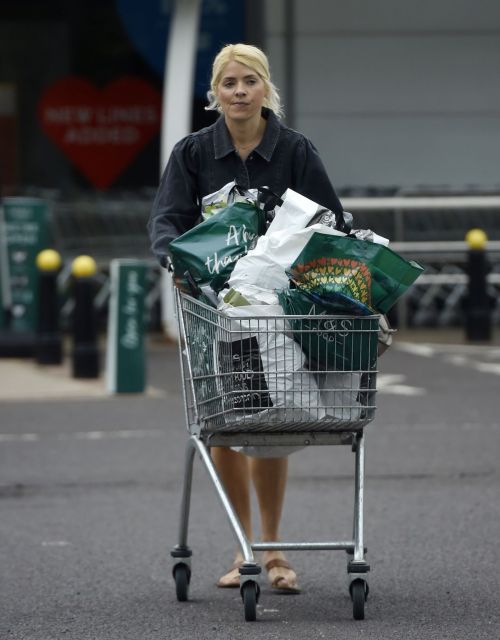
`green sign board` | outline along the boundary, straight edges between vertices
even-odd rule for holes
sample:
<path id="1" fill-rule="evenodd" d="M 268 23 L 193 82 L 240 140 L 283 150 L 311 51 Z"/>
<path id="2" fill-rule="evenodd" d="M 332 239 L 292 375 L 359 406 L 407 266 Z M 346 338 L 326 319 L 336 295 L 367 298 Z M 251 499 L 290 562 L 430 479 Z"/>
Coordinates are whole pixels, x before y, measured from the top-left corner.
<path id="1" fill-rule="evenodd" d="M 149 268 L 148 262 L 131 259 L 116 259 L 111 261 L 110 269 L 111 295 L 108 320 L 107 359 L 106 371 L 108 391 L 112 393 L 139 393 L 145 390 L 145 325 L 144 321 L 145 305 L 146 275 Z"/>
<path id="2" fill-rule="evenodd" d="M 0 328 L 19 333 L 35 333 L 37 328 L 38 280 L 38 270 L 35 263 L 38 253 L 50 246 L 49 221 L 49 210 L 47 202 L 34 198 L 11 197 L 3 199 L 0 217 L 0 290 L 3 310 L 0 314 Z"/>

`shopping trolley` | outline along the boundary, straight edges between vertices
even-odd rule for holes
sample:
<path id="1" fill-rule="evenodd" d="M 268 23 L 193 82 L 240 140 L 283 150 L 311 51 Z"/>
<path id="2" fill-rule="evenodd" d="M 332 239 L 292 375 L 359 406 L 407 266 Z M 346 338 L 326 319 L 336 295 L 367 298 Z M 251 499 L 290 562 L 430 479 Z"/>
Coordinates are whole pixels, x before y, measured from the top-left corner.
<path id="1" fill-rule="evenodd" d="M 187 601 L 191 575 L 191 550 L 188 545 L 188 526 L 194 455 L 198 453 L 214 485 L 241 550 L 244 562 L 240 569 L 240 590 L 244 606 L 245 621 L 255 620 L 260 591 L 258 579 L 261 569 L 254 557 L 254 550 L 344 550 L 347 554 L 347 568 L 354 619 L 363 619 L 368 591 L 367 575 L 370 568 L 366 561 L 363 534 L 364 452 L 363 428 L 374 418 L 376 392 L 378 316 L 311 315 L 291 316 L 276 312 L 273 316 L 247 315 L 244 307 L 232 309 L 232 316 L 175 289 L 175 296 L 180 335 L 180 356 L 188 433 L 178 543 L 171 552 L 177 600 Z M 316 445 L 349 445 L 355 454 L 353 534 L 350 540 L 319 542 L 249 542 L 217 474 L 209 452 L 211 446 L 241 447 L 248 452 L 268 446 L 278 457 L 283 451 Z M 262 312 L 268 312 L 274 308 L 262 306 Z"/>

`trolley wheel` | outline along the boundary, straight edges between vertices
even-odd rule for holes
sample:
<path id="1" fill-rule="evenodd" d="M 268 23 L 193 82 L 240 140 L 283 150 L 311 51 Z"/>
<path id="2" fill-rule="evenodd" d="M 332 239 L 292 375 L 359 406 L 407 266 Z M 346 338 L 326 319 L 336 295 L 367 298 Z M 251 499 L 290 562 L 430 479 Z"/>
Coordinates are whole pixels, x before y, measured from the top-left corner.
<path id="1" fill-rule="evenodd" d="M 188 595 L 190 579 L 190 569 L 187 565 L 183 563 L 179 563 L 174 566 L 173 573 L 174 578 L 176 587 L 176 594 L 178 601 L 183 602 L 188 600 Z"/>
<path id="2" fill-rule="evenodd" d="M 366 599 L 367 599 L 367 586 L 364 580 L 357 579 L 351 582 L 350 589 L 350 593 L 353 604 L 353 618 L 356 620 L 363 620 L 365 616 L 364 612 Z"/>
<path id="3" fill-rule="evenodd" d="M 259 593 L 259 587 L 257 583 L 249 579 L 248 581 L 244 582 L 240 590 L 244 606 L 245 621 L 256 621 L 256 610 Z"/>

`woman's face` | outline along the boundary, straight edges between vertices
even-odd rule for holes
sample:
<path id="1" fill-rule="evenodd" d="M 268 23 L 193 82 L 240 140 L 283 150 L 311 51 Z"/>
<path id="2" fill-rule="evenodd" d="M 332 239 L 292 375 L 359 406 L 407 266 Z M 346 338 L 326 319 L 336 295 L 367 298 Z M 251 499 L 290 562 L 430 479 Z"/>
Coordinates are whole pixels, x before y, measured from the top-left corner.
<path id="1" fill-rule="evenodd" d="M 220 106 L 226 118 L 238 121 L 243 121 L 260 117 L 262 106 L 267 93 L 265 84 L 259 75 L 250 68 L 235 61 L 231 61 L 226 65 L 217 88 L 216 95 Z"/>

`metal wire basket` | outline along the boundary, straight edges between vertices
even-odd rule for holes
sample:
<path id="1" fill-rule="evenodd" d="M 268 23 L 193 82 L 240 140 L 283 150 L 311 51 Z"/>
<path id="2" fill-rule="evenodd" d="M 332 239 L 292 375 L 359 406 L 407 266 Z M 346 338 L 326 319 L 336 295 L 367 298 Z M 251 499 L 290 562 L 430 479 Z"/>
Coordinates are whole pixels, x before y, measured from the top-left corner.
<path id="1" fill-rule="evenodd" d="M 351 432 L 360 430 L 374 418 L 376 392 L 378 315 L 369 316 L 319 315 L 299 316 L 281 315 L 279 309 L 263 305 L 258 315 L 246 315 L 247 309 L 240 307 L 230 310 L 231 316 L 177 290 L 176 296 L 181 338 L 181 359 L 187 423 L 191 433 L 201 434 L 226 433 L 254 433 Z"/>

